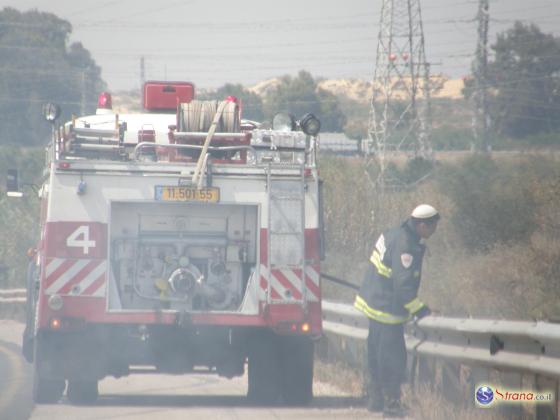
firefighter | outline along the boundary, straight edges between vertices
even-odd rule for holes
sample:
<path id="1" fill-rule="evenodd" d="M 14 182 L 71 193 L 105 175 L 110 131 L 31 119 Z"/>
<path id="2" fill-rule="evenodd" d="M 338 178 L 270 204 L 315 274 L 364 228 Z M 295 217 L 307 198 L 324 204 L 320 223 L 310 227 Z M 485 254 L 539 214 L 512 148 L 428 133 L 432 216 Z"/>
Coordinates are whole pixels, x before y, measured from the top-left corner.
<path id="1" fill-rule="evenodd" d="M 420 318 L 430 314 L 430 309 L 418 299 L 417 294 L 420 285 L 422 264 L 425 247 L 420 241 L 430 237 L 436 230 L 440 215 L 434 207 L 423 203 L 415 208 L 408 219 L 401 225 L 388 230 L 380 235 L 374 247 L 362 285 L 356 297 L 354 306 L 369 318 L 369 333 L 367 342 L 369 371 L 368 398 L 368 411 L 383 411 L 386 416 L 405 416 L 405 411 L 400 401 L 401 393 L 401 384 L 406 378 L 406 350 L 404 336 L 404 323 L 415 317 Z"/>

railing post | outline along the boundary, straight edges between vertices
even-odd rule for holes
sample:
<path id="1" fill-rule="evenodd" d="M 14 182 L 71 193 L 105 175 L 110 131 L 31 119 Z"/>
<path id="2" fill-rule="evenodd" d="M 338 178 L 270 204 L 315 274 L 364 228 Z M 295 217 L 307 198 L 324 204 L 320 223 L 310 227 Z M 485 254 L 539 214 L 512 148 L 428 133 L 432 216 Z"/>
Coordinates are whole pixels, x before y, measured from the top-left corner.
<path id="1" fill-rule="evenodd" d="M 560 403 L 558 399 L 559 395 L 559 380 L 555 378 L 551 378 L 540 375 L 532 375 L 533 385 L 531 389 L 535 389 L 545 394 L 548 391 L 552 391 L 554 400 L 554 404 L 534 404 L 534 413 L 537 419 L 553 420 L 558 418 L 559 411 L 559 405 Z"/>
<path id="2" fill-rule="evenodd" d="M 441 371 L 442 375 L 441 380 L 441 390 L 443 395 L 446 399 L 455 403 L 461 403 L 464 399 L 464 394 L 465 386 L 461 382 L 461 368 L 459 364 L 452 362 L 441 362 Z"/>

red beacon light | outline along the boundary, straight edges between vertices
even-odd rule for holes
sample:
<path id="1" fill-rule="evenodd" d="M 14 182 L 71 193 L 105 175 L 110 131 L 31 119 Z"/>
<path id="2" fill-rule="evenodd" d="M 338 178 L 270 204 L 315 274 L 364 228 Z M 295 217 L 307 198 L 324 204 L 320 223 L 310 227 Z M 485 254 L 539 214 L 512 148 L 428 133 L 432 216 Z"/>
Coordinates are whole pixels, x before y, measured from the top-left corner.
<path id="1" fill-rule="evenodd" d="M 236 118 L 238 118 L 239 119 L 242 112 L 242 103 L 241 99 L 233 95 L 230 95 L 225 98 L 226 103 L 227 102 L 234 103 L 236 106 Z"/>
<path id="2" fill-rule="evenodd" d="M 97 109 L 96 113 L 99 114 L 112 113 L 112 98 L 110 93 L 106 92 L 103 92 L 99 95 L 98 100 Z"/>

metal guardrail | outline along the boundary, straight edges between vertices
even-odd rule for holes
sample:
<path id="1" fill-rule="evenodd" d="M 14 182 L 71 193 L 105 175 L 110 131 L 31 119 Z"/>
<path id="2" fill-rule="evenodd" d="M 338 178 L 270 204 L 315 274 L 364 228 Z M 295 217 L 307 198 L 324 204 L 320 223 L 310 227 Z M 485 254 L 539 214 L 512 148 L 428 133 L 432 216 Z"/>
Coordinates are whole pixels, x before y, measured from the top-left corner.
<path id="1" fill-rule="evenodd" d="M 546 322 L 516 321 L 429 316 L 409 325 L 406 338 L 408 351 L 421 355 L 435 357 L 463 363 L 560 377 L 560 325 Z M 325 331 L 351 338 L 366 339 L 368 332 L 368 321 L 365 316 L 348 304 L 323 301 L 323 327 Z"/>
<path id="2" fill-rule="evenodd" d="M 0 303 L 26 303 L 26 289 L 0 289 Z"/>
<path id="3" fill-rule="evenodd" d="M 522 389 L 528 387 L 532 390 L 546 390 L 555 394 L 554 404 L 534 404 L 530 407 L 518 405 L 505 404 L 499 408 L 506 418 L 558 419 L 560 404 L 558 399 L 560 394 L 560 324 L 538 321 L 518 321 L 430 316 L 410 323 L 406 327 L 406 345 L 410 358 L 409 371 L 411 385 L 426 384 L 432 391 L 436 389 L 448 399 L 464 406 L 466 402 L 474 400 L 475 391 L 483 384 L 497 384 L 512 389 Z M 368 334 L 368 319 L 349 304 L 323 301 L 322 305 L 327 357 L 332 353 L 336 359 L 358 368 L 364 375 L 364 385 L 367 380 L 367 353 L 365 340 Z"/>

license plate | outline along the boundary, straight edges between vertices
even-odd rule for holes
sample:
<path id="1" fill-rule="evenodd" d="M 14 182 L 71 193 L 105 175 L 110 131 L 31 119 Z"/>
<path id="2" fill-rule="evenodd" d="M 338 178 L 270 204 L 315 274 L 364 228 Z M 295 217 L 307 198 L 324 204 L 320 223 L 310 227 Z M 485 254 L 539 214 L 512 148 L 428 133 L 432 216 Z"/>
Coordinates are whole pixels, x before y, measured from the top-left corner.
<path id="1" fill-rule="evenodd" d="M 194 187 L 182 186 L 155 186 L 155 199 L 163 201 L 188 201 L 211 202 L 218 202 L 220 197 L 220 188 L 210 187 L 198 189 Z"/>

